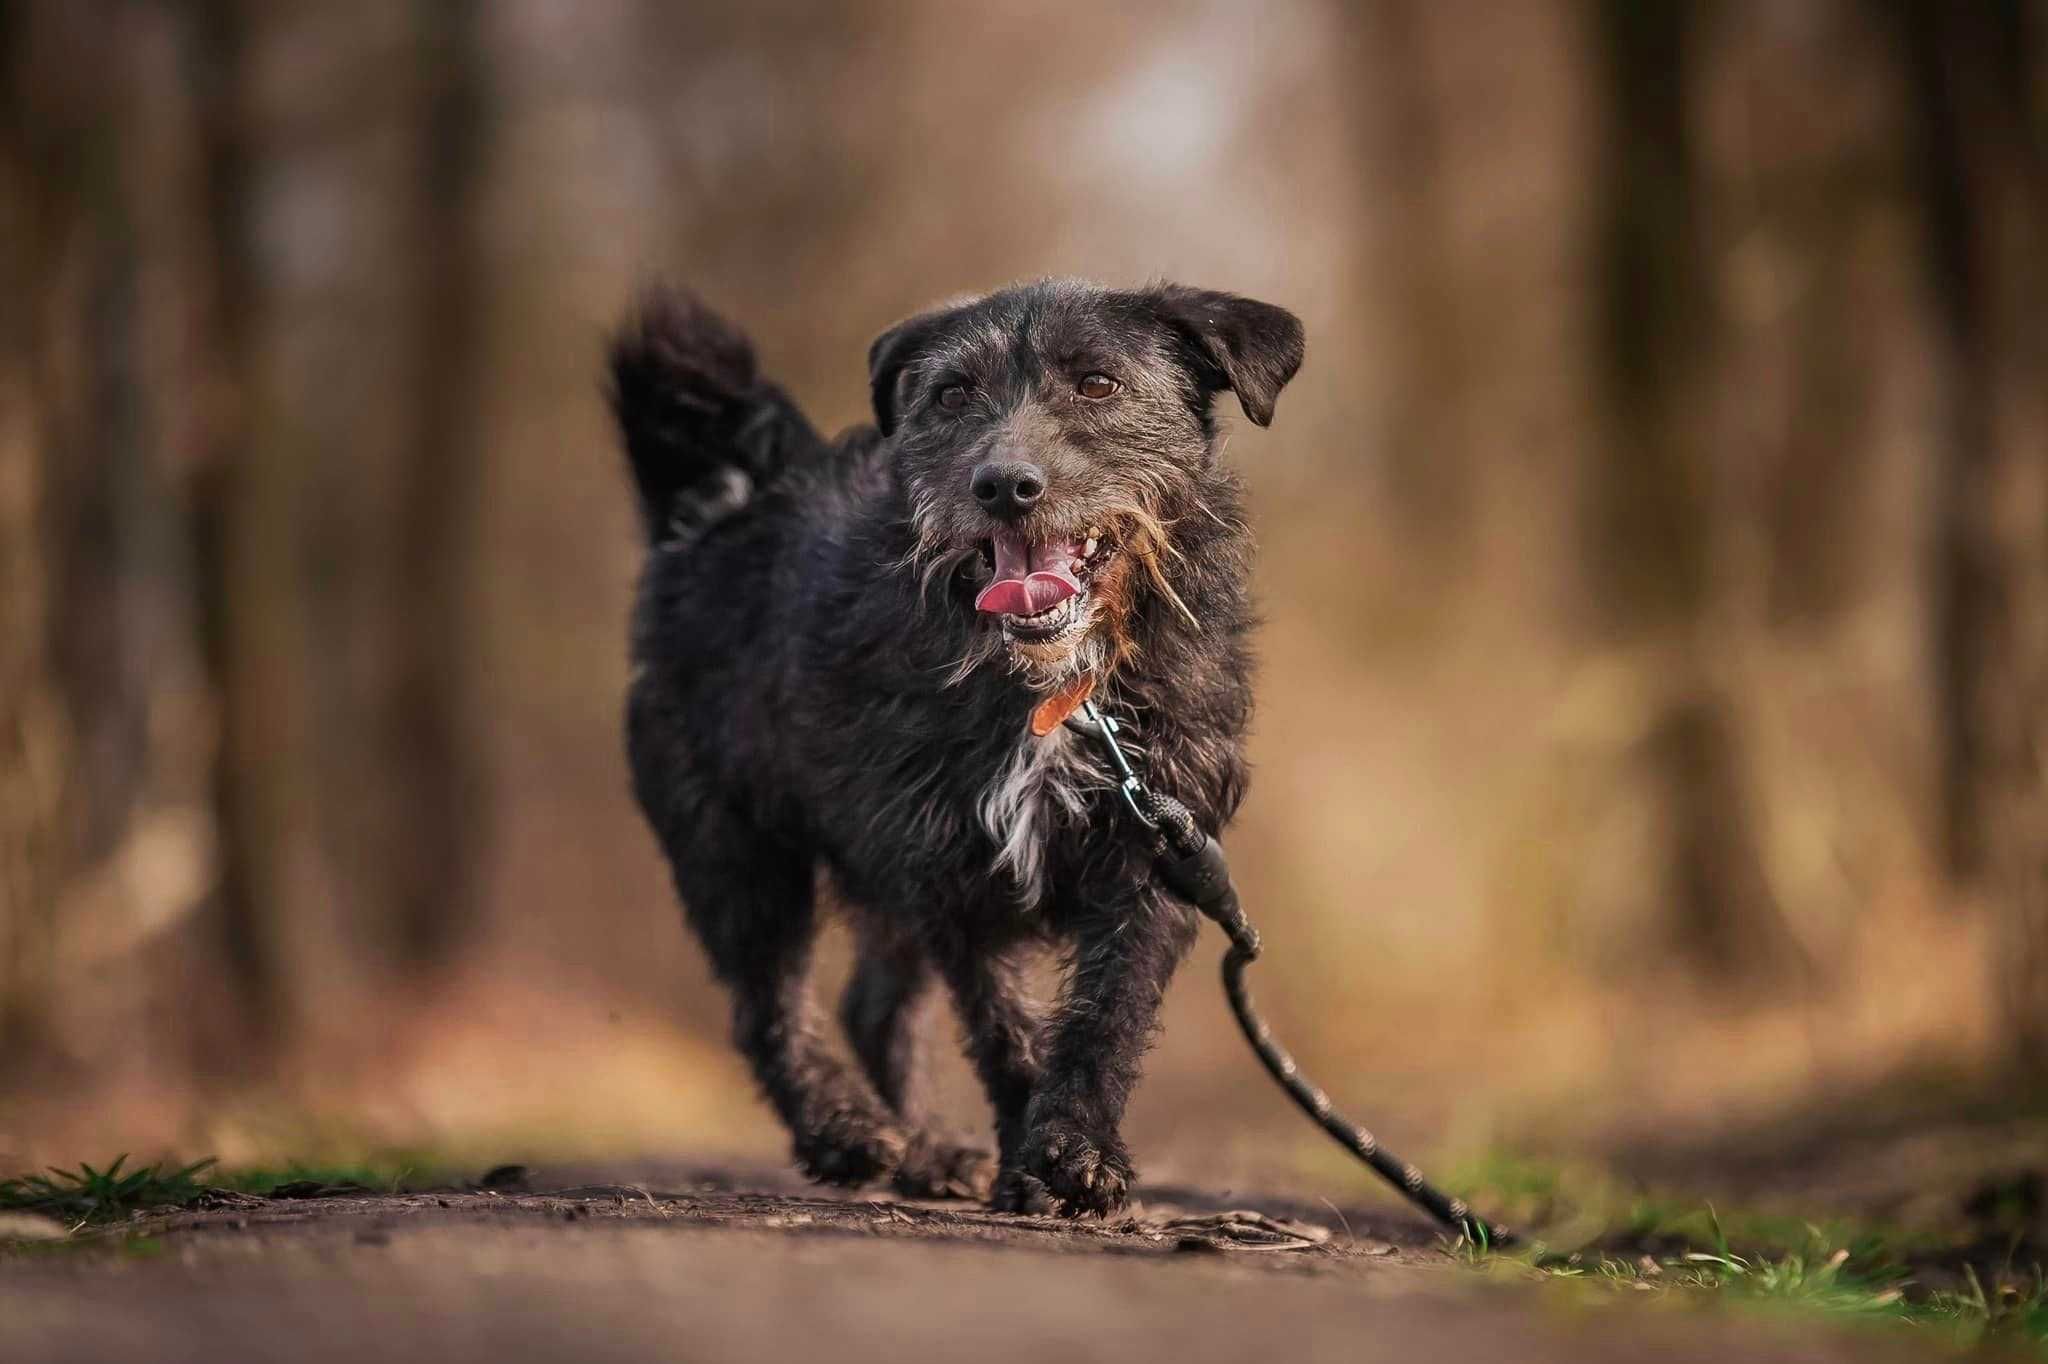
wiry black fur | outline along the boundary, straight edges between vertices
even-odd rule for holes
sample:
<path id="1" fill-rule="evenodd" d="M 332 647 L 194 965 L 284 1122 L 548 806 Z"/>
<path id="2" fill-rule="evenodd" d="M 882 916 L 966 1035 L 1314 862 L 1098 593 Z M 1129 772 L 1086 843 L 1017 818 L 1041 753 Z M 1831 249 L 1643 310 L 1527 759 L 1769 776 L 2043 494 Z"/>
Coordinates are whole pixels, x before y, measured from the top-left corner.
<path id="1" fill-rule="evenodd" d="M 1283 310 L 1222 294 L 1164 286 L 1127 292 L 1045 281 L 923 315 L 882 336 L 869 357 L 878 423 L 824 444 L 780 391 L 760 379 L 747 341 L 692 299 L 656 293 L 616 340 L 611 358 L 615 403 L 652 541 L 634 616 L 627 738 L 636 793 L 670 860 L 690 920 L 733 998 L 735 1036 L 812 1176 L 846 1183 L 888 1178 L 915 1194 L 993 1193 L 1000 1207 L 1102 1214 L 1123 1206 L 1132 1172 L 1118 1127 L 1168 979 L 1196 936 L 1194 911 L 1162 889 L 1116 809 L 1111 781 L 1075 735 L 1029 736 L 1028 717 L 1047 691 L 1084 667 L 1097 673 L 1097 699 L 1134 723 L 1152 778 L 1218 831 L 1245 794 L 1242 742 L 1250 701 L 1248 539 L 1236 478 L 1218 462 L 1211 399 L 1228 387 L 1261 425 L 1302 357 L 1300 324 Z M 1099 522 L 1125 536 L 1088 598 L 1092 624 L 1071 651 L 1024 651 L 972 605 L 989 523 L 966 486 L 978 461 L 1023 453 L 1047 469 L 1050 488 L 1031 525 L 1074 538 Z M 933 1137 L 922 1124 L 915 1083 L 917 1004 L 940 982 L 952 999 L 995 1113 L 998 1161 Z M 821 883 L 856 923 L 861 957 L 839 1014 L 861 1073 L 828 1050 L 805 982 Z M 1006 863 L 981 807 L 1016 762 L 1036 757 L 1064 776 L 1070 799 L 1039 783 L 1026 838 Z M 1047 942 L 1068 954 L 1065 998 L 1043 1018 L 1020 989 L 1018 953 Z M 1081 373 L 1109 373 L 1123 388 L 1107 403 L 1075 397 Z M 955 383 L 972 396 L 955 412 L 934 397 Z"/>

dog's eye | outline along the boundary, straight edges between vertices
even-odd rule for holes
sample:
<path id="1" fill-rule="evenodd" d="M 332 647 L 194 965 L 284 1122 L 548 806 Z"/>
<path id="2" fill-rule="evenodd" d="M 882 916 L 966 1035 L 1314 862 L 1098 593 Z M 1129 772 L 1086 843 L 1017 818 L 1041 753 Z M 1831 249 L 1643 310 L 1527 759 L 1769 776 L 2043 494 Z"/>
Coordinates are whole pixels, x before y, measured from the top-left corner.
<path id="1" fill-rule="evenodd" d="M 1098 373 L 1092 373 L 1085 376 L 1079 381 L 1076 390 L 1079 395 L 1086 398 L 1100 400 L 1111 396 L 1121 389 L 1121 384 L 1108 376 Z"/>
<path id="2" fill-rule="evenodd" d="M 950 384 L 941 389 L 936 397 L 940 407 L 949 412 L 957 412 L 965 406 L 968 395 L 966 387 L 960 384 Z"/>

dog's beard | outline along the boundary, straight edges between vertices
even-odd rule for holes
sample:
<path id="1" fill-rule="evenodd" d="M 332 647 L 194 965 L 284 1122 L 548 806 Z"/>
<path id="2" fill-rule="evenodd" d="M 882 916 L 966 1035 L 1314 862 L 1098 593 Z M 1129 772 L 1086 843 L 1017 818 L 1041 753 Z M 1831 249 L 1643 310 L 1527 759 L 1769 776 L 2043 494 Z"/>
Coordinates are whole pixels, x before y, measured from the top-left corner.
<path id="1" fill-rule="evenodd" d="M 1105 641 L 1107 629 L 1099 619 L 1103 612 L 1102 602 L 1091 594 L 1080 607 L 1089 618 L 1075 626 L 1072 635 L 1057 640 L 1041 642 L 1002 636 L 1008 667 L 1036 691 L 1055 691 L 1084 675 L 1103 673 L 1111 653 Z"/>
<path id="2" fill-rule="evenodd" d="M 1085 674 L 1104 674 L 1118 657 L 1108 624 L 1101 619 L 1105 609 L 1099 599 L 1092 598 L 1083 604 L 1090 618 L 1056 640 L 1038 641 L 1015 638 L 994 620 L 976 619 L 963 655 L 946 670 L 943 686 L 954 687 L 984 669 L 993 666 L 1021 678 L 1033 691 L 1055 691 Z"/>
<path id="3" fill-rule="evenodd" d="M 1031 614 L 994 609 L 977 610 L 966 648 L 946 672 L 944 684 L 953 687 L 987 667 L 1001 667 L 1037 691 L 1054 691 L 1087 674 L 1106 675 L 1131 649 L 1122 627 L 1138 572 L 1177 607 L 1181 604 L 1156 561 L 1171 548 L 1162 522 L 1140 503 L 1122 500 L 1085 519 L 1081 532 L 1069 535 L 1043 533 L 1031 540 L 972 515 L 955 524 L 953 508 L 924 493 L 911 498 L 914 543 L 899 567 L 916 576 L 920 614 L 954 589 L 972 590 L 978 603 L 996 600 L 1026 608 L 1040 605 L 1048 593 L 1057 595 L 1051 605 Z M 989 585 L 1000 565 L 1008 575 L 1003 596 L 992 593 Z M 1007 546 L 997 544 L 998 534 L 1011 537 Z M 1048 583 L 1055 571 L 1064 588 Z"/>

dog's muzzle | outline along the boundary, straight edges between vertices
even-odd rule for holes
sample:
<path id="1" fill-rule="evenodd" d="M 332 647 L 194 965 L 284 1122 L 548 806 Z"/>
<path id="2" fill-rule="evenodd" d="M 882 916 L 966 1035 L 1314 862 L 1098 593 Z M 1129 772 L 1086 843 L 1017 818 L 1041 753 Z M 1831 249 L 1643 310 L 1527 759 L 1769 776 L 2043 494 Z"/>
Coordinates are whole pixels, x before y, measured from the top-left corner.
<path id="1" fill-rule="evenodd" d="M 1030 639 L 1050 639 L 1080 620 L 1089 581 L 1108 549 L 1098 533 L 1081 540 L 1032 540 L 1016 528 L 996 528 L 983 553 L 992 563 L 992 576 L 976 597 L 976 610 L 1001 617 L 1009 632 Z"/>

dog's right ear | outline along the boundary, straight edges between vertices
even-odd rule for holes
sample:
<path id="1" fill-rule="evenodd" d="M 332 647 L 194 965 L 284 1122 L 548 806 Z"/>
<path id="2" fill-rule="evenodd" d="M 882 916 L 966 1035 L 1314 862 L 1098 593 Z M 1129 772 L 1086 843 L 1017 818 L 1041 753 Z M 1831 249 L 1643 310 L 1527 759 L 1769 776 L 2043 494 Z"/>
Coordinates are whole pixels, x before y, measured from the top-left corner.
<path id="1" fill-rule="evenodd" d="M 928 313 L 910 319 L 883 333 L 871 345 L 868 357 L 871 395 L 877 426 L 884 438 L 894 433 L 899 415 L 899 385 L 903 370 L 929 342 L 938 328 L 942 314 Z"/>

